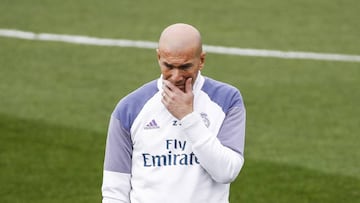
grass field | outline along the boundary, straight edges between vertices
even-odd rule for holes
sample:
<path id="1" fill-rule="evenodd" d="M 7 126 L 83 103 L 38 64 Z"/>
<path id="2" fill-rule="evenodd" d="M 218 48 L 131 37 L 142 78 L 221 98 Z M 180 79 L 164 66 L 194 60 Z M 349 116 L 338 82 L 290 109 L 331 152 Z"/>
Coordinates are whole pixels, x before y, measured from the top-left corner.
<path id="1" fill-rule="evenodd" d="M 102 167 L 108 119 L 118 100 L 143 83 L 158 77 L 159 73 L 154 50 L 144 49 L 78 45 L 55 42 L 30 41 L 0 37 L 0 203 L 101 202 Z M 360 63 L 266 58 L 208 54 L 203 74 L 235 85 L 242 92 L 247 108 L 247 127 L 244 168 L 236 181 L 232 184 L 230 202 L 258 203 L 262 202 L 287 203 L 322 202 L 327 203 L 360 202 L 360 152 L 359 148 L 360 116 Z M 360 55 L 360 26 L 358 22 L 359 1 L 355 0 L 282 0 L 255 1 L 232 0 L 216 3 L 210 3 L 204 0 L 194 1 L 140 1 L 50 0 L 0 0 L 0 28 L 20 29 L 28 31 L 156 41 L 161 30 L 170 23 L 185 22 L 196 25 L 203 34 L 204 44 L 236 47 L 350 54 Z"/>

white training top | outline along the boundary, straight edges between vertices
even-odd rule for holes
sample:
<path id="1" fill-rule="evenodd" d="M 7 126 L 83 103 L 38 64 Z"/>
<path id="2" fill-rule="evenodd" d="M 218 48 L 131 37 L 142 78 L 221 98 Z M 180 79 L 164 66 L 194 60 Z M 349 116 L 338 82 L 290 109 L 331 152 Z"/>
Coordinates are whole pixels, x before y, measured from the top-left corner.
<path id="1" fill-rule="evenodd" d="M 108 132 L 104 165 L 103 183 L 102 187 L 103 203 L 127 202 L 138 203 L 229 203 L 229 190 L 230 184 L 238 175 L 244 162 L 243 158 L 245 134 L 245 107 L 239 91 L 231 86 L 203 76 L 199 73 L 193 87 L 194 99 L 194 112 L 179 120 L 172 116 L 161 102 L 162 82 L 161 78 L 146 84 L 124 98 L 119 102 L 111 116 Z"/>

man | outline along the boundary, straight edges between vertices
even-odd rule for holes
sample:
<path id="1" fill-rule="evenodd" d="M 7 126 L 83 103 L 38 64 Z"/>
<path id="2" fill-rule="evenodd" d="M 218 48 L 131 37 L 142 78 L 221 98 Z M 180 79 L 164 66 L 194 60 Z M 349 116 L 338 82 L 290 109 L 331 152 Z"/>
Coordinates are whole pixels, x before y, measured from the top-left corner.
<path id="1" fill-rule="evenodd" d="M 204 66 L 205 54 L 202 50 L 201 36 L 197 29 L 190 25 L 184 24 L 172 24 L 161 33 L 157 51 L 158 62 L 162 73 L 160 78 L 144 85 L 127 96 L 120 101 L 112 114 L 109 126 L 105 156 L 102 192 L 103 196 L 103 203 L 127 202 L 136 203 L 225 203 L 229 201 L 229 191 L 230 183 L 237 177 L 244 163 L 243 157 L 245 133 L 245 108 L 240 93 L 236 88 L 201 75 L 200 71 Z"/>

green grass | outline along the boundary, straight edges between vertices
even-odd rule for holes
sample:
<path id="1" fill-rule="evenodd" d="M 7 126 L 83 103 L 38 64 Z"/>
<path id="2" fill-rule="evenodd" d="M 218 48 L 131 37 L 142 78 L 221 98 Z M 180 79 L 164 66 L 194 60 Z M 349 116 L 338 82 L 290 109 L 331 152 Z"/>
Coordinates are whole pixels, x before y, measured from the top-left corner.
<path id="1" fill-rule="evenodd" d="M 0 38 L 0 202 L 101 202 L 102 167 L 108 119 L 119 99 L 142 84 L 159 76 L 155 50 L 91 46 Z M 231 202 L 300 202 L 360 202 L 360 151 L 358 145 L 358 135 L 360 131 L 360 91 L 360 63 L 278 59 L 208 54 L 203 74 L 232 84 L 240 89 L 244 97 L 247 109 L 247 129 L 245 153 L 246 162 L 241 174 L 231 188 Z M 2 0 L 0 10 L 0 28 L 10 28 L 40 32 L 62 33 L 156 41 L 161 30 L 170 23 L 181 21 L 192 23 L 201 29 L 206 44 L 258 48 L 328 52 L 360 54 L 360 27 L 357 19 L 360 3 L 354 0 L 314 1 L 306 0 L 234 1 L 218 4 L 201 1 L 168 1 L 164 4 L 142 0 L 138 1 L 51 1 L 47 0 L 23 1 Z"/>
<path id="2" fill-rule="evenodd" d="M 360 6 L 357 0 L 291 0 L 287 1 L 281 0 L 255 0 L 251 1 L 237 0 L 215 3 L 209 3 L 203 0 L 199 1 L 186 0 L 182 1 L 172 0 L 155 2 L 144 0 L 131 1 L 127 0 L 120 1 L 116 0 L 99 1 L 95 0 L 79 0 L 75 2 L 70 0 L 34 0 L 30 1 L 22 0 L 2 0 L 0 10 L 0 27 L 14 28 L 40 32 L 63 33 L 108 37 L 125 38 L 157 41 L 161 29 L 170 24 L 176 22 L 188 22 L 197 26 L 203 34 L 204 40 L 207 44 L 285 50 L 295 50 L 359 54 L 360 50 L 360 28 L 357 17 Z"/>
<path id="3" fill-rule="evenodd" d="M 323 203 L 350 202 L 359 202 L 360 192 L 359 179 L 354 179 L 353 177 L 322 173 L 316 170 L 312 170 L 287 164 L 280 164 L 272 162 L 261 161 L 252 158 L 248 159 L 244 169 L 238 180 L 231 185 L 231 195 L 230 202 L 275 202 L 280 203 L 297 202 L 306 203 L 319 202 Z"/>
<path id="4" fill-rule="evenodd" d="M 43 121 L 19 119 L 2 114 L 0 124 L 2 135 L 2 140 L 8 144 L 3 145 L 0 164 L 2 170 L 7 172 L 1 174 L 2 184 L 0 193 L 2 202 L 100 202 L 101 173 L 102 169 L 101 163 L 103 159 L 102 152 L 104 143 L 103 134 L 76 128 L 65 127 L 47 123 Z M 285 164 L 280 164 L 248 158 L 240 177 L 231 186 L 231 202 L 287 202 L 291 201 L 298 202 L 355 202 L 360 196 L 360 179 L 342 175 L 334 175 Z"/>
<path id="5" fill-rule="evenodd" d="M 102 168 L 101 162 L 103 161 L 103 146 L 105 143 L 101 134 L 86 130 L 60 126 L 62 125 L 48 124 L 43 121 L 21 119 L 1 114 L 0 127 L 1 127 L 2 153 L 0 154 L 1 178 L 2 183 L 0 187 L 1 202 L 84 202 L 100 202 L 101 198 L 101 194 L 99 188 L 101 188 Z"/>

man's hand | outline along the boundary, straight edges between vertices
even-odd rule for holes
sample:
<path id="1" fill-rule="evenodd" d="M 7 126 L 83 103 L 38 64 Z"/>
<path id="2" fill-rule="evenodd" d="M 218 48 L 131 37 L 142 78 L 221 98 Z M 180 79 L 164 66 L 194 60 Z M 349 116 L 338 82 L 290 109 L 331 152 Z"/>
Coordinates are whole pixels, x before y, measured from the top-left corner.
<path id="1" fill-rule="evenodd" d="M 185 92 L 184 92 L 180 89 L 170 82 L 166 80 L 163 81 L 163 85 L 162 102 L 171 114 L 175 117 L 180 120 L 187 115 L 193 112 L 193 105 L 194 95 L 192 91 L 192 78 L 188 78 L 185 83 Z"/>

